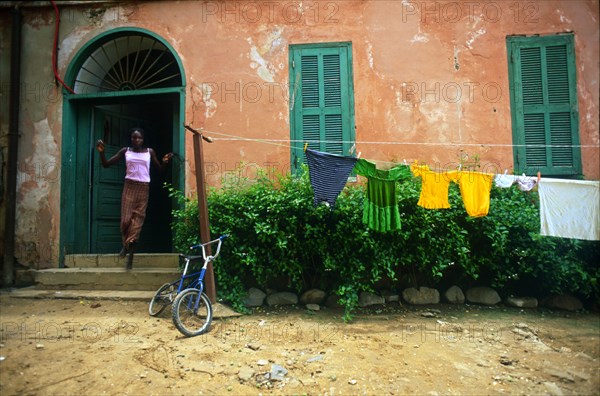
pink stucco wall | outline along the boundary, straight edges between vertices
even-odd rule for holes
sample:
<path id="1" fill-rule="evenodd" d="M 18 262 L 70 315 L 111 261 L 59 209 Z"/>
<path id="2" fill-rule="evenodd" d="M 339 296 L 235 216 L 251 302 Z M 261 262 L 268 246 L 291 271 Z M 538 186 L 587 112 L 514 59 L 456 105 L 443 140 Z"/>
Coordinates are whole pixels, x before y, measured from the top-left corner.
<path id="1" fill-rule="evenodd" d="M 78 50 L 97 35 L 116 27 L 133 26 L 150 30 L 169 42 L 183 62 L 187 79 L 186 120 L 216 140 L 204 146 L 209 185 L 220 185 L 222 178 L 240 173 L 251 178 L 259 167 L 285 172 L 289 170 L 290 153 L 288 48 L 291 44 L 352 41 L 357 151 L 365 158 L 385 162 L 419 160 L 442 167 L 456 165 L 461 156 L 478 157 L 484 171 L 512 169 L 513 158 L 506 36 L 575 32 L 583 173 L 587 179 L 600 179 L 599 142 L 599 10 L 598 0 L 462 1 L 319 1 L 299 2 L 285 1 L 210 1 L 96 2 L 91 5 L 62 4 L 59 71 L 62 76 Z M 25 93 L 21 113 L 22 142 L 18 160 L 30 170 L 38 164 L 45 164 L 43 180 L 22 173 L 18 194 L 20 218 L 17 229 L 19 249 L 24 262 L 48 257 L 55 263 L 59 236 L 60 184 L 55 170 L 47 165 L 61 160 L 62 100 L 59 89 L 54 86 L 50 59 L 54 25 L 52 8 L 25 8 L 23 77 L 38 84 L 38 94 Z M 196 189 L 191 134 L 186 134 L 186 185 L 190 191 Z M 30 253 L 28 235 L 33 231 L 49 236 L 48 247 L 33 246 Z"/>

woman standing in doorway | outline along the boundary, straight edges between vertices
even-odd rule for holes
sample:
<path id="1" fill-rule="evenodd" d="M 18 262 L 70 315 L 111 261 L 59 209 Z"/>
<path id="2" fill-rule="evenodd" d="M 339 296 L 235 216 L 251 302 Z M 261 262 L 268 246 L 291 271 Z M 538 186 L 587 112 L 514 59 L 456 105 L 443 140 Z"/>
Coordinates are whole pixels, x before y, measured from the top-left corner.
<path id="1" fill-rule="evenodd" d="M 104 142 L 98 139 L 96 147 L 100 154 L 102 166 L 106 168 L 124 159 L 126 164 L 126 173 L 122 195 L 120 228 L 122 237 L 123 248 L 120 253 L 120 257 L 124 257 L 129 253 L 126 269 L 132 269 L 132 254 L 139 237 L 145 218 L 149 195 L 150 167 L 151 161 L 161 171 L 173 156 L 172 152 L 162 156 L 162 162 L 159 161 L 154 150 L 144 146 L 144 130 L 137 127 L 131 130 L 131 147 L 122 147 L 111 159 L 106 159 Z"/>

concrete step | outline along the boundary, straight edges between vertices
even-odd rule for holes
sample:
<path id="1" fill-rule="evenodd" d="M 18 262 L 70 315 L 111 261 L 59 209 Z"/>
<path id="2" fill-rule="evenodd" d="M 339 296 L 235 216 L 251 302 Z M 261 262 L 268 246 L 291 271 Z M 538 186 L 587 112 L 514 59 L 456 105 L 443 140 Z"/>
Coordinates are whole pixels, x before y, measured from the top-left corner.
<path id="1" fill-rule="evenodd" d="M 78 289 L 66 290 L 49 290 L 39 289 L 34 286 L 14 289 L 4 293 L 11 297 L 16 298 L 45 299 L 73 299 L 96 300 L 117 300 L 140 301 L 150 302 L 156 291 L 135 291 L 113 290 L 82 290 Z"/>
<path id="2" fill-rule="evenodd" d="M 135 260 L 133 270 L 126 270 L 122 267 L 63 268 L 38 270 L 33 273 L 36 289 L 45 290 L 111 290 L 134 291 L 155 291 L 163 284 L 180 278 L 181 274 L 177 268 L 148 268 L 136 267 Z"/>
<path id="3" fill-rule="evenodd" d="M 117 254 L 72 254 L 65 256 L 65 266 L 69 268 L 100 268 L 125 267 L 126 258 L 122 258 Z M 134 256 L 133 265 L 144 268 L 178 268 L 179 262 L 178 254 L 174 253 L 136 253 Z"/>
<path id="4" fill-rule="evenodd" d="M 30 299 L 63 299 L 67 300 L 71 299 L 80 300 L 109 300 L 136 301 L 149 303 L 154 295 L 155 291 L 132 291 L 110 290 L 80 290 L 76 289 L 70 290 L 41 290 L 34 287 L 26 287 L 24 288 L 12 289 L 8 290 L 6 289 L 0 290 L 0 294 L 5 294 L 13 298 Z M 217 302 L 213 304 L 213 318 L 224 318 L 242 316 L 230 307 L 221 303 Z M 166 310 L 162 315 L 164 317 L 170 317 L 170 310 Z"/>

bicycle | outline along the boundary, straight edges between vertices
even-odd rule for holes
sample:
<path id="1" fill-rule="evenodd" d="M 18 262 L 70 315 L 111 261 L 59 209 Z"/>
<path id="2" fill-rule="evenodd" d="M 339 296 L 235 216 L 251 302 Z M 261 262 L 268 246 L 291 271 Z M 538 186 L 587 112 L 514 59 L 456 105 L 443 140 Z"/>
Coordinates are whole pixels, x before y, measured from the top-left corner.
<path id="1" fill-rule="evenodd" d="M 167 306 L 172 304 L 172 315 L 175 326 L 184 334 L 188 336 L 198 335 L 208 330 L 212 317 L 212 306 L 209 299 L 204 292 L 204 277 L 208 264 L 214 260 L 219 254 L 223 240 L 227 238 L 227 234 L 216 239 L 203 244 L 193 245 L 190 250 L 202 248 L 202 255 L 187 255 L 179 254 L 185 263 L 181 278 L 173 282 L 162 285 L 157 291 L 153 297 L 149 305 L 149 314 L 152 316 L 158 316 Z M 187 329 L 193 325 L 191 319 L 187 318 L 179 312 L 182 301 L 186 301 L 185 307 L 187 303 L 193 301 L 196 320 L 200 319 L 203 323 L 200 329 L 192 330 Z M 187 274 L 191 262 L 202 258 L 205 262 L 200 270 L 191 274 Z M 206 255 L 206 246 L 210 245 L 218 242 L 216 253 L 213 255 Z M 200 296 L 197 300 L 192 295 Z M 179 300 L 176 299 L 180 296 L 184 296 Z"/>

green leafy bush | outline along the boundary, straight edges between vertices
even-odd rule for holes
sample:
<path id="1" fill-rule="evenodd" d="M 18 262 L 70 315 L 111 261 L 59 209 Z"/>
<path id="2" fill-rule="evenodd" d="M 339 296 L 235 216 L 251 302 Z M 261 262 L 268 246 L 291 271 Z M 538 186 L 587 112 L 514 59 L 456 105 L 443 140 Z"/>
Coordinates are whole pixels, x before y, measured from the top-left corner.
<path id="1" fill-rule="evenodd" d="M 383 287 L 399 290 L 408 286 L 427 286 L 441 288 L 456 284 L 465 288 L 478 284 L 495 286 L 505 296 L 514 293 L 538 294 L 571 292 L 584 296 L 599 296 L 598 242 L 546 237 L 539 236 L 539 204 L 536 193 L 522 192 L 516 188 L 492 190 L 489 216 L 474 218 L 467 216 L 457 185 L 451 185 L 449 192 L 450 209 L 428 210 L 417 206 L 421 187 L 418 179 L 398 184 L 397 190 L 403 229 L 387 233 L 373 232 L 362 223 L 364 185 L 350 182 L 337 199 L 334 211 L 323 205 L 313 207 L 312 191 L 306 169 L 300 176 L 259 174 L 254 180 L 238 178 L 226 180 L 220 189 L 211 189 L 208 195 L 210 226 L 213 237 L 223 234 L 229 235 L 215 268 L 218 295 L 231 303 L 239 311 L 245 311 L 243 300 L 249 287 L 300 292 L 316 287 L 338 295 L 345 310 L 344 320 L 351 320 L 361 291 L 377 291 Z M 196 197 L 186 197 L 171 188 L 170 194 L 182 203 L 173 214 L 174 246 L 181 252 L 198 240 L 198 213 Z"/>

